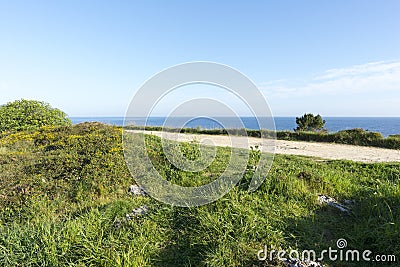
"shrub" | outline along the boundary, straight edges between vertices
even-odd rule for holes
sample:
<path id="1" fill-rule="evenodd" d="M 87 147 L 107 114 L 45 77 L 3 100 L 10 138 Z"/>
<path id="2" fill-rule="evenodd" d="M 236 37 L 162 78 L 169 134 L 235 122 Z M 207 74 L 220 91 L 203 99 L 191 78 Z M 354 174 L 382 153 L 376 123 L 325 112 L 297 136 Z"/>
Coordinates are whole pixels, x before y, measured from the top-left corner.
<path id="1" fill-rule="evenodd" d="M 44 126 L 64 126 L 71 125 L 71 121 L 63 111 L 52 107 L 47 103 L 39 101 L 22 99 L 7 103 L 7 104 L 0 106 L 0 132 L 9 131 L 34 130 Z"/>
<path id="2" fill-rule="evenodd" d="M 300 117 L 296 117 L 296 124 L 298 125 L 295 131 L 320 131 L 324 128 L 326 121 L 321 119 L 323 118 L 318 114 L 316 116 L 310 113 L 308 114 L 304 114 L 304 115 Z"/>
<path id="3" fill-rule="evenodd" d="M 23 131 L 2 136 L 0 134 L 0 145 L 7 152 L 0 156 L 0 189 L 0 212 L 6 208 L 11 210 L 19 207 L 19 203 L 24 203 L 35 198 L 42 199 L 46 197 L 55 201 L 61 201 L 67 203 L 79 203 L 100 198 L 107 198 L 124 191 L 131 182 L 132 178 L 126 166 L 123 154 L 122 139 L 122 131 L 118 127 L 103 125 L 99 123 L 84 123 L 72 126 L 44 127 L 37 131 Z"/>
<path id="4" fill-rule="evenodd" d="M 400 140 L 400 134 L 395 134 L 393 135 L 389 135 L 388 138 L 392 139 L 396 139 Z"/>

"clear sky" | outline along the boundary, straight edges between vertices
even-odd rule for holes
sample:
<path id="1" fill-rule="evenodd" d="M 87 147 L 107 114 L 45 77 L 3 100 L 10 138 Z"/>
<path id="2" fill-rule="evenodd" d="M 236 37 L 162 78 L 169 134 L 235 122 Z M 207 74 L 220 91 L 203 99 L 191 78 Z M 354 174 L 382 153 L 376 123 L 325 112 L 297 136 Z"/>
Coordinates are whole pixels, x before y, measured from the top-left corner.
<path id="1" fill-rule="evenodd" d="M 73 116 L 123 116 L 132 97 L 141 84 L 157 72 L 170 66 L 189 61 L 209 61 L 223 63 L 239 70 L 255 82 L 267 97 L 274 116 L 296 116 L 306 112 L 319 113 L 324 116 L 400 116 L 400 1 L 339 0 L 335 1 L 172 1 L 0 1 L 0 104 L 20 98 L 43 100 Z M 207 92 L 212 95 L 214 91 L 208 88 Z"/>

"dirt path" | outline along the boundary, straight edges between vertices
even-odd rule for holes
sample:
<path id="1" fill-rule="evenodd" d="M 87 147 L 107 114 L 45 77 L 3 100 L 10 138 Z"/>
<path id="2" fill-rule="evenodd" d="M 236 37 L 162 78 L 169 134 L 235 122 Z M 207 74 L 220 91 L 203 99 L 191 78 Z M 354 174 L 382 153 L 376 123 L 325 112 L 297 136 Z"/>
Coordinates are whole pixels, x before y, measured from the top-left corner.
<path id="1" fill-rule="evenodd" d="M 300 155 L 316 157 L 327 159 L 344 159 L 362 162 L 372 163 L 373 162 L 400 162 L 400 150 L 388 149 L 371 147 L 326 143 L 294 141 L 276 140 L 276 147 L 275 154 L 281 154 Z M 187 142 L 196 140 L 200 142 L 204 141 L 208 142 L 212 141 L 216 146 L 233 146 L 228 136 L 216 135 L 189 134 L 164 133 L 164 138 Z M 262 151 L 263 149 L 262 139 L 249 137 L 247 142 L 245 137 L 234 137 L 234 147 L 246 147 L 258 145 Z M 148 131 L 147 133 L 161 137 L 164 132 Z M 133 132 L 143 132 L 141 131 L 130 131 Z"/>

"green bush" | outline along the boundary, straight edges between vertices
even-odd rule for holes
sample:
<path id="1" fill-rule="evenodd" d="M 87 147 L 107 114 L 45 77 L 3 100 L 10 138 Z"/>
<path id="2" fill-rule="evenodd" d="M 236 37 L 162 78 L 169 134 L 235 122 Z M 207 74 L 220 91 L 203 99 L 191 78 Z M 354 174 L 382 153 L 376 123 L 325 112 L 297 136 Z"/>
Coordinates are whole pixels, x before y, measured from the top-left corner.
<path id="1" fill-rule="evenodd" d="M 304 115 L 300 117 L 296 117 L 296 124 L 298 125 L 295 131 L 319 131 L 323 130 L 326 121 L 321 119 L 323 118 L 318 114 L 319 115 L 314 115 L 310 113 L 308 114 L 304 114 Z"/>
<path id="2" fill-rule="evenodd" d="M 65 202 L 79 203 L 89 199 L 106 198 L 124 190 L 132 180 L 124 161 L 122 143 L 122 133 L 120 128 L 103 125 L 99 123 L 85 123 L 72 126 L 52 127 L 45 127 L 37 131 L 23 131 L 0 136 L 0 146 L 8 152 L 0 158 L 3 162 L 0 178 L 0 188 L 7 188 L 12 190 L 0 190 L 0 194 L 5 197 L 0 199 L 0 210 L 5 208 L 12 209 L 18 207 L 18 203 L 28 202 L 35 198 L 48 198 Z"/>
<path id="3" fill-rule="evenodd" d="M 0 132 L 9 131 L 31 130 L 38 129 L 43 126 L 62 126 L 71 125 L 71 121 L 63 111 L 52 107 L 47 103 L 39 101 L 22 99 L 7 103 L 7 104 L 0 106 Z"/>
<path id="4" fill-rule="evenodd" d="M 388 138 L 393 139 L 399 139 L 400 141 L 400 134 L 396 134 L 394 135 L 389 135 Z"/>

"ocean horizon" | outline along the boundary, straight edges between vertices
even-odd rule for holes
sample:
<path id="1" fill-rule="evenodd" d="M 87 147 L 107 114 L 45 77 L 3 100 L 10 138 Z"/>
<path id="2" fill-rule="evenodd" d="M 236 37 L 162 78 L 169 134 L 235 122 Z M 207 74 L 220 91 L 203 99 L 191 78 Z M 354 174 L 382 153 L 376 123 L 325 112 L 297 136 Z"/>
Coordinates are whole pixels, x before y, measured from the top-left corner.
<path id="1" fill-rule="evenodd" d="M 336 132 L 341 130 L 345 130 L 357 128 L 361 128 L 368 131 L 379 132 L 386 137 L 390 135 L 400 134 L 400 117 L 323 117 L 326 121 L 325 128 L 330 132 Z M 130 118 L 126 121 L 130 124 L 142 126 L 146 124 L 150 126 L 161 126 L 164 124 L 169 127 L 181 127 L 183 124 L 185 128 L 194 128 L 198 127 L 206 129 L 224 128 L 218 120 L 223 121 L 225 128 L 237 128 L 243 128 L 242 125 L 237 123 L 237 119 L 226 117 L 216 117 L 216 120 L 212 120 L 207 118 L 200 118 L 190 119 L 190 117 L 177 117 L 166 119 L 166 117 L 148 117 L 146 122 L 146 118 L 140 117 Z M 95 122 L 93 121 L 119 126 L 124 126 L 125 117 L 104 117 L 70 117 L 73 124 L 85 122 Z M 277 131 L 286 130 L 293 130 L 296 126 L 295 117 L 274 117 L 275 127 Z M 240 117 L 241 120 L 245 128 L 252 129 L 259 129 L 259 128 L 256 118 L 252 117 Z"/>

